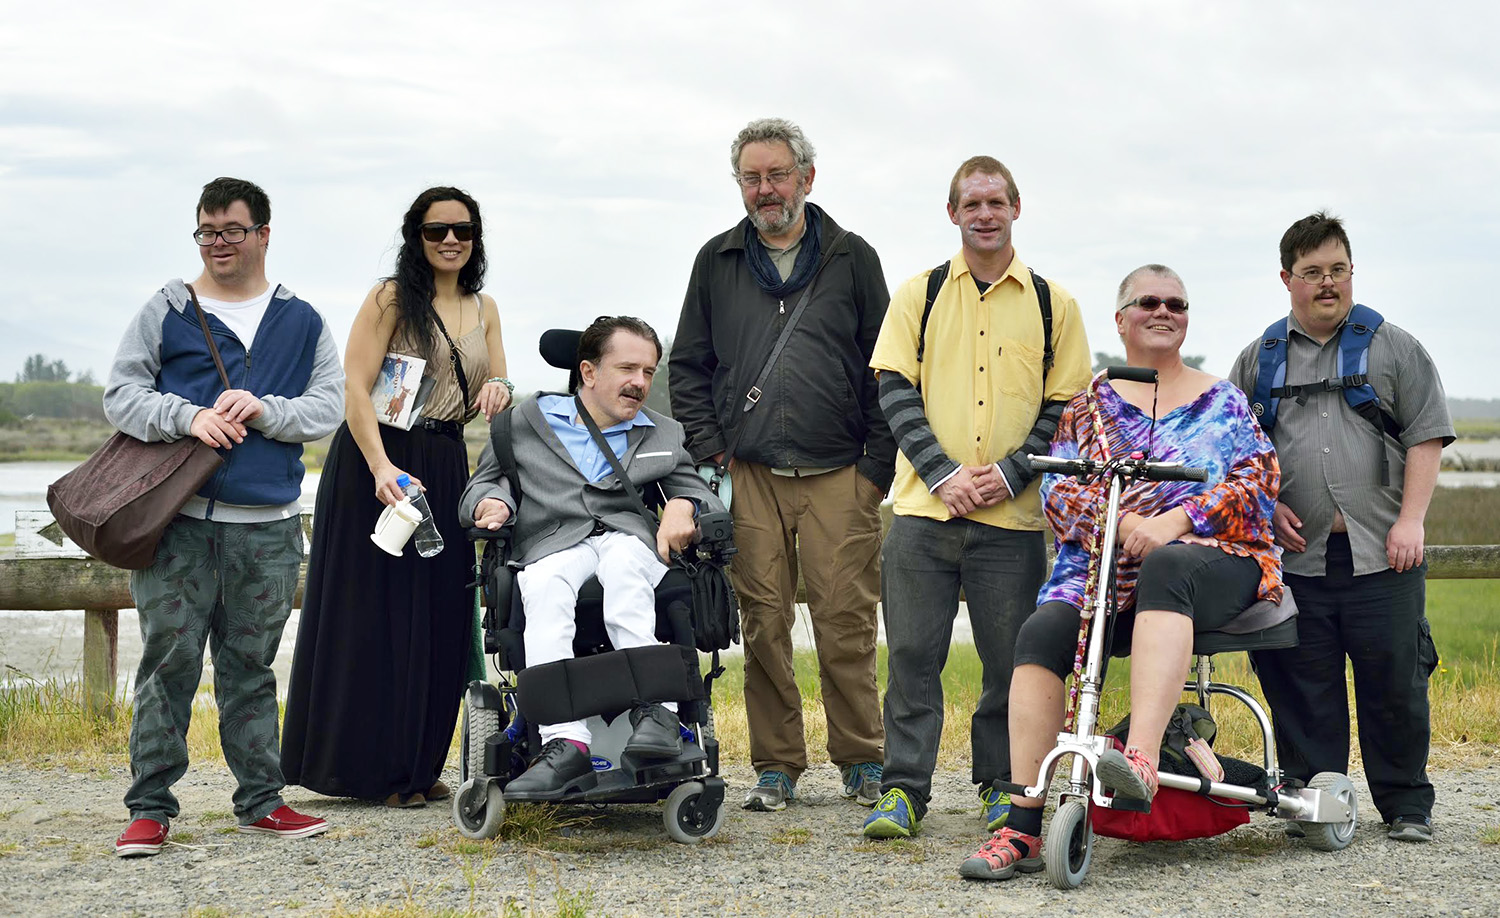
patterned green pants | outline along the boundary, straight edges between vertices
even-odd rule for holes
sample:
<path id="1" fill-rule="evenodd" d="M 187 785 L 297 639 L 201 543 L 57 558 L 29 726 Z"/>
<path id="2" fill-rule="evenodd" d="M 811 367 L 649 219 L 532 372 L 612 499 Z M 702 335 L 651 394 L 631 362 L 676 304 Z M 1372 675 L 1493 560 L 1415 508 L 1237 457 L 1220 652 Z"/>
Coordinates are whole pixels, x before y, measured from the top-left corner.
<path id="1" fill-rule="evenodd" d="M 124 799 L 132 817 L 165 821 L 179 814 L 178 801 L 169 789 L 188 769 L 187 735 L 193 698 L 201 677 L 205 643 L 210 647 L 223 753 L 239 785 L 232 799 L 239 824 L 254 823 L 282 805 L 283 778 L 279 763 L 279 718 L 273 662 L 293 601 L 304 550 L 300 518 L 261 523 L 223 523 L 178 516 L 166 529 L 151 567 L 131 573 L 131 590 L 139 615 L 144 650 L 137 675 L 130 740 L 132 783 Z"/>

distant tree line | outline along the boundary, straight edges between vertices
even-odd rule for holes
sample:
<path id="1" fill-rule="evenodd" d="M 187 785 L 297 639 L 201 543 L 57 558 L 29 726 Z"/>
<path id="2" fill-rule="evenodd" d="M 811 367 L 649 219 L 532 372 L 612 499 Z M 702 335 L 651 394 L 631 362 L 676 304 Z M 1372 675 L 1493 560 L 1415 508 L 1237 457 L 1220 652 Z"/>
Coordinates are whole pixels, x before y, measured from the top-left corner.
<path id="1" fill-rule="evenodd" d="M 1097 372 L 1108 366 L 1124 366 L 1129 364 L 1125 356 L 1101 352 L 1094 352 L 1094 362 L 1093 371 Z M 1183 355 L 1183 362 L 1189 367 L 1201 370 L 1206 357 L 1201 355 L 1195 356 Z"/>
<path id="2" fill-rule="evenodd" d="M 16 375 L 15 383 L 42 382 L 75 382 L 82 385 L 95 386 L 96 382 L 92 370 L 86 370 L 79 374 L 77 380 L 69 380 L 72 375 L 64 360 L 48 360 L 45 355 L 38 353 L 26 358 L 21 372 Z"/>
<path id="3" fill-rule="evenodd" d="M 87 370 L 74 376 L 63 360 L 50 360 L 43 354 L 34 354 L 27 358 L 14 383 L 0 383 L 0 426 L 16 426 L 26 419 L 33 417 L 105 421 L 102 405 L 103 388 L 96 383 L 92 371 Z"/>

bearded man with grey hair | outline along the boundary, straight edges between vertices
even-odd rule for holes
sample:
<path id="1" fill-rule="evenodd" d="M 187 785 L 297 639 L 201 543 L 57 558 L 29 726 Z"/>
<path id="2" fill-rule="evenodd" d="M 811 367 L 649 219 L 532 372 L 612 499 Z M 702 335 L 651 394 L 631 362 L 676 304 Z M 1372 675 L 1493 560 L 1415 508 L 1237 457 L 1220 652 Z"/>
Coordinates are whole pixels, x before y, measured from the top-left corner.
<path id="1" fill-rule="evenodd" d="M 752 760 L 759 777 L 743 806 L 758 811 L 783 810 L 807 764 L 800 695 L 793 671 L 791 630 L 799 569 L 805 581 L 828 724 L 828 755 L 842 771 L 844 795 L 871 806 L 879 796 L 883 742 L 875 657 L 881 533 L 879 505 L 894 476 L 895 444 L 878 402 L 877 384 L 868 364 L 890 299 L 878 256 L 872 248 L 807 199 L 815 179 L 814 150 L 799 127 L 781 118 L 751 121 L 731 144 L 731 167 L 748 217 L 704 245 L 695 260 L 669 362 L 671 404 L 696 462 L 710 462 L 732 478 L 737 554 L 730 572 L 740 600 L 745 648 L 745 692 Z"/>

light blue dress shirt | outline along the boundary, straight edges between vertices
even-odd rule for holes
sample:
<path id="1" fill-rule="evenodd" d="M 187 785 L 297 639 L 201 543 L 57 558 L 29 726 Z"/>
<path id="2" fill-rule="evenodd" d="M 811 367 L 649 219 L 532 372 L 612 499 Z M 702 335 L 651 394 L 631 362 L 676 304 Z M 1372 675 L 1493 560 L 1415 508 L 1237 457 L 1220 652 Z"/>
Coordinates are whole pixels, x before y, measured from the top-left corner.
<path id="1" fill-rule="evenodd" d="M 595 443 L 585 423 L 578 417 L 573 397 L 560 395 L 546 395 L 538 398 L 538 406 L 543 416 L 568 451 L 575 464 L 591 483 L 600 481 L 612 471 L 609 461 Z M 642 410 L 632 419 L 601 430 L 607 443 L 622 462 L 627 449 L 627 432 L 635 426 L 655 426 Z"/>

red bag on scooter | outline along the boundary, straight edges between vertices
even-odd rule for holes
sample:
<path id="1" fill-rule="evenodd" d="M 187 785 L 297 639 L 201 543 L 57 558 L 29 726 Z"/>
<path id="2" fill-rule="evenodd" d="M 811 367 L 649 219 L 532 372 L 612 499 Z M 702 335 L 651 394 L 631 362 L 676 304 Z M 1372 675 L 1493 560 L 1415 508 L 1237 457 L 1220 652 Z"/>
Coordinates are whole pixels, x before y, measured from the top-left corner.
<path id="1" fill-rule="evenodd" d="M 1100 835 L 1139 842 L 1206 838 L 1225 833 L 1250 820 L 1248 807 L 1235 801 L 1224 801 L 1190 792 L 1163 787 L 1156 793 L 1149 813 L 1101 808 L 1089 802 L 1090 818 L 1094 832 Z M 1116 748 L 1123 752 L 1125 747 L 1117 737 L 1109 737 Z"/>

